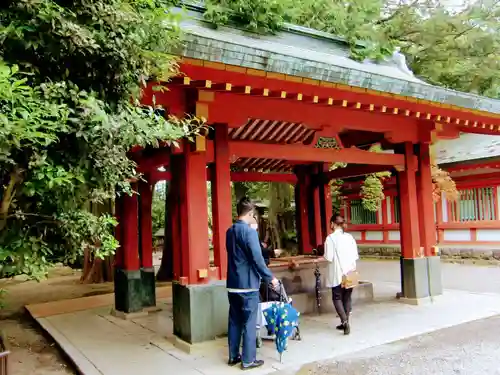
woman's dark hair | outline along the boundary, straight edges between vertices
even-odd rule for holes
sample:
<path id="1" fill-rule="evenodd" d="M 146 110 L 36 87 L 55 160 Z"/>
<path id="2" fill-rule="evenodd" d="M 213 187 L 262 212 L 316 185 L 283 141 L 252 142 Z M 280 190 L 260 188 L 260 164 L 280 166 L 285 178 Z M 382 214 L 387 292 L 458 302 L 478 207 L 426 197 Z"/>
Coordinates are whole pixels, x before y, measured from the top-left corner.
<path id="1" fill-rule="evenodd" d="M 239 217 L 247 214 L 255 209 L 255 205 L 246 197 L 244 197 L 240 199 L 240 200 L 237 204 L 237 214 Z"/>
<path id="2" fill-rule="evenodd" d="M 332 225 L 333 224 L 342 228 L 343 229 L 345 229 L 345 225 L 346 226 L 344 218 L 339 214 L 335 214 L 331 217 L 330 221 Z"/>

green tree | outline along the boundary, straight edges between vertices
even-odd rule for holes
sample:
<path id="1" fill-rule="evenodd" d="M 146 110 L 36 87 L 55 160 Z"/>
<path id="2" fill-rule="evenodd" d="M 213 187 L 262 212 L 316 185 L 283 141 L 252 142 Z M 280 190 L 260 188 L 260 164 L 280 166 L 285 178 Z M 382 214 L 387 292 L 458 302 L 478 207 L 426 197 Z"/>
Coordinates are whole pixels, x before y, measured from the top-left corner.
<path id="1" fill-rule="evenodd" d="M 137 106 L 142 87 L 147 80 L 164 80 L 176 72 L 176 61 L 166 53 L 180 41 L 176 26 L 177 20 L 167 10 L 168 2 L 149 0 L 5 0 L 0 7 L 0 277 L 23 273 L 40 278 L 52 262 L 73 259 L 87 250 L 100 259 L 113 253 L 118 245 L 112 234 L 115 221 L 110 214 L 96 214 L 87 208 L 92 204 L 102 204 L 120 194 L 133 194 L 130 182 L 139 178 L 135 164 L 127 155 L 132 146 L 157 147 L 160 141 L 173 142 L 196 131 L 202 124 L 193 119 L 162 118 L 154 109 Z"/>
<path id="2" fill-rule="evenodd" d="M 483 0 L 471 2 L 466 7 L 456 8 L 435 0 L 416 0 L 408 2 L 397 0 L 352 0 L 348 2 L 337 0 L 257 0 L 247 1 L 208 0 L 206 18 L 216 24 L 234 23 L 253 31 L 268 32 L 277 32 L 285 21 L 332 33 L 344 38 L 351 48 L 352 57 L 356 59 L 372 58 L 380 60 L 391 55 L 397 47 L 407 56 L 409 65 L 417 75 L 432 83 L 467 92 L 473 92 L 494 97 L 499 96 L 500 15 L 500 0 Z"/>

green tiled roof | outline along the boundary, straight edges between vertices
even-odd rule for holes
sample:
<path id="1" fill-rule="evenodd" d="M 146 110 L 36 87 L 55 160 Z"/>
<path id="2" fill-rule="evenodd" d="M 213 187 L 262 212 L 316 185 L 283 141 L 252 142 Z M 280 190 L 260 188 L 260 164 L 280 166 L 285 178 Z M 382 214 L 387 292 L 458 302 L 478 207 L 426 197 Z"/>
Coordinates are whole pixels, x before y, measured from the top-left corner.
<path id="1" fill-rule="evenodd" d="M 302 27 L 287 25 L 284 30 L 276 35 L 266 35 L 254 34 L 230 27 L 214 27 L 202 19 L 203 8 L 190 6 L 185 20 L 180 24 L 186 35 L 184 47 L 177 52 L 180 56 L 234 65 L 347 85 L 433 101 L 435 102 L 500 114 L 500 101 L 476 95 L 430 85 L 415 77 L 406 65 L 404 56 L 397 53 L 382 63 L 376 63 L 372 61 L 357 62 L 349 58 L 349 48 L 342 39 L 329 34 Z"/>

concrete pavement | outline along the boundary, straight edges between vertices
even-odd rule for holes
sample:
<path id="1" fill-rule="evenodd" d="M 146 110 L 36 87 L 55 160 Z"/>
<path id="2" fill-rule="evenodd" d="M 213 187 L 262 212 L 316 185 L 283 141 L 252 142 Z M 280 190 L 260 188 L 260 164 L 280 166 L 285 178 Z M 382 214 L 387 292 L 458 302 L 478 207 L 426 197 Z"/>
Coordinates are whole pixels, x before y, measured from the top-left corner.
<path id="1" fill-rule="evenodd" d="M 460 290 L 478 293 L 496 293 L 500 294 L 500 267 L 496 266 L 463 265 L 459 264 L 442 263 L 442 275 L 443 287 L 446 289 Z M 360 261 L 358 268 L 363 279 L 369 280 L 375 282 L 391 282 L 400 283 L 400 273 L 399 262 L 395 261 L 371 260 Z"/>
<path id="2" fill-rule="evenodd" d="M 372 348 L 347 355 L 338 357 L 333 360 L 306 365 L 298 371 L 283 371 L 278 375 L 417 375 L 428 374 L 451 375 L 491 375 L 500 374 L 500 362 L 498 358 L 500 351 L 500 316 L 472 322 Z"/>

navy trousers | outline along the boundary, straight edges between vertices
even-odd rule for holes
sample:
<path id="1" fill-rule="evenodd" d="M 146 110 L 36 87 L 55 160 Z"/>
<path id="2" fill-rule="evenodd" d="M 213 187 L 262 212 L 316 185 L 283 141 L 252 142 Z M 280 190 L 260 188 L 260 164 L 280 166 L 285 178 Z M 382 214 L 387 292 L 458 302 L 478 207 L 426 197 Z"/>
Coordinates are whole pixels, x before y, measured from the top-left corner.
<path id="1" fill-rule="evenodd" d="M 228 293 L 229 303 L 228 335 L 229 357 L 231 360 L 239 357 L 241 342 L 243 341 L 242 347 L 242 352 L 241 356 L 243 364 L 252 364 L 256 359 L 256 330 L 259 299 L 259 294 L 256 290 L 255 292 L 239 293 Z"/>

